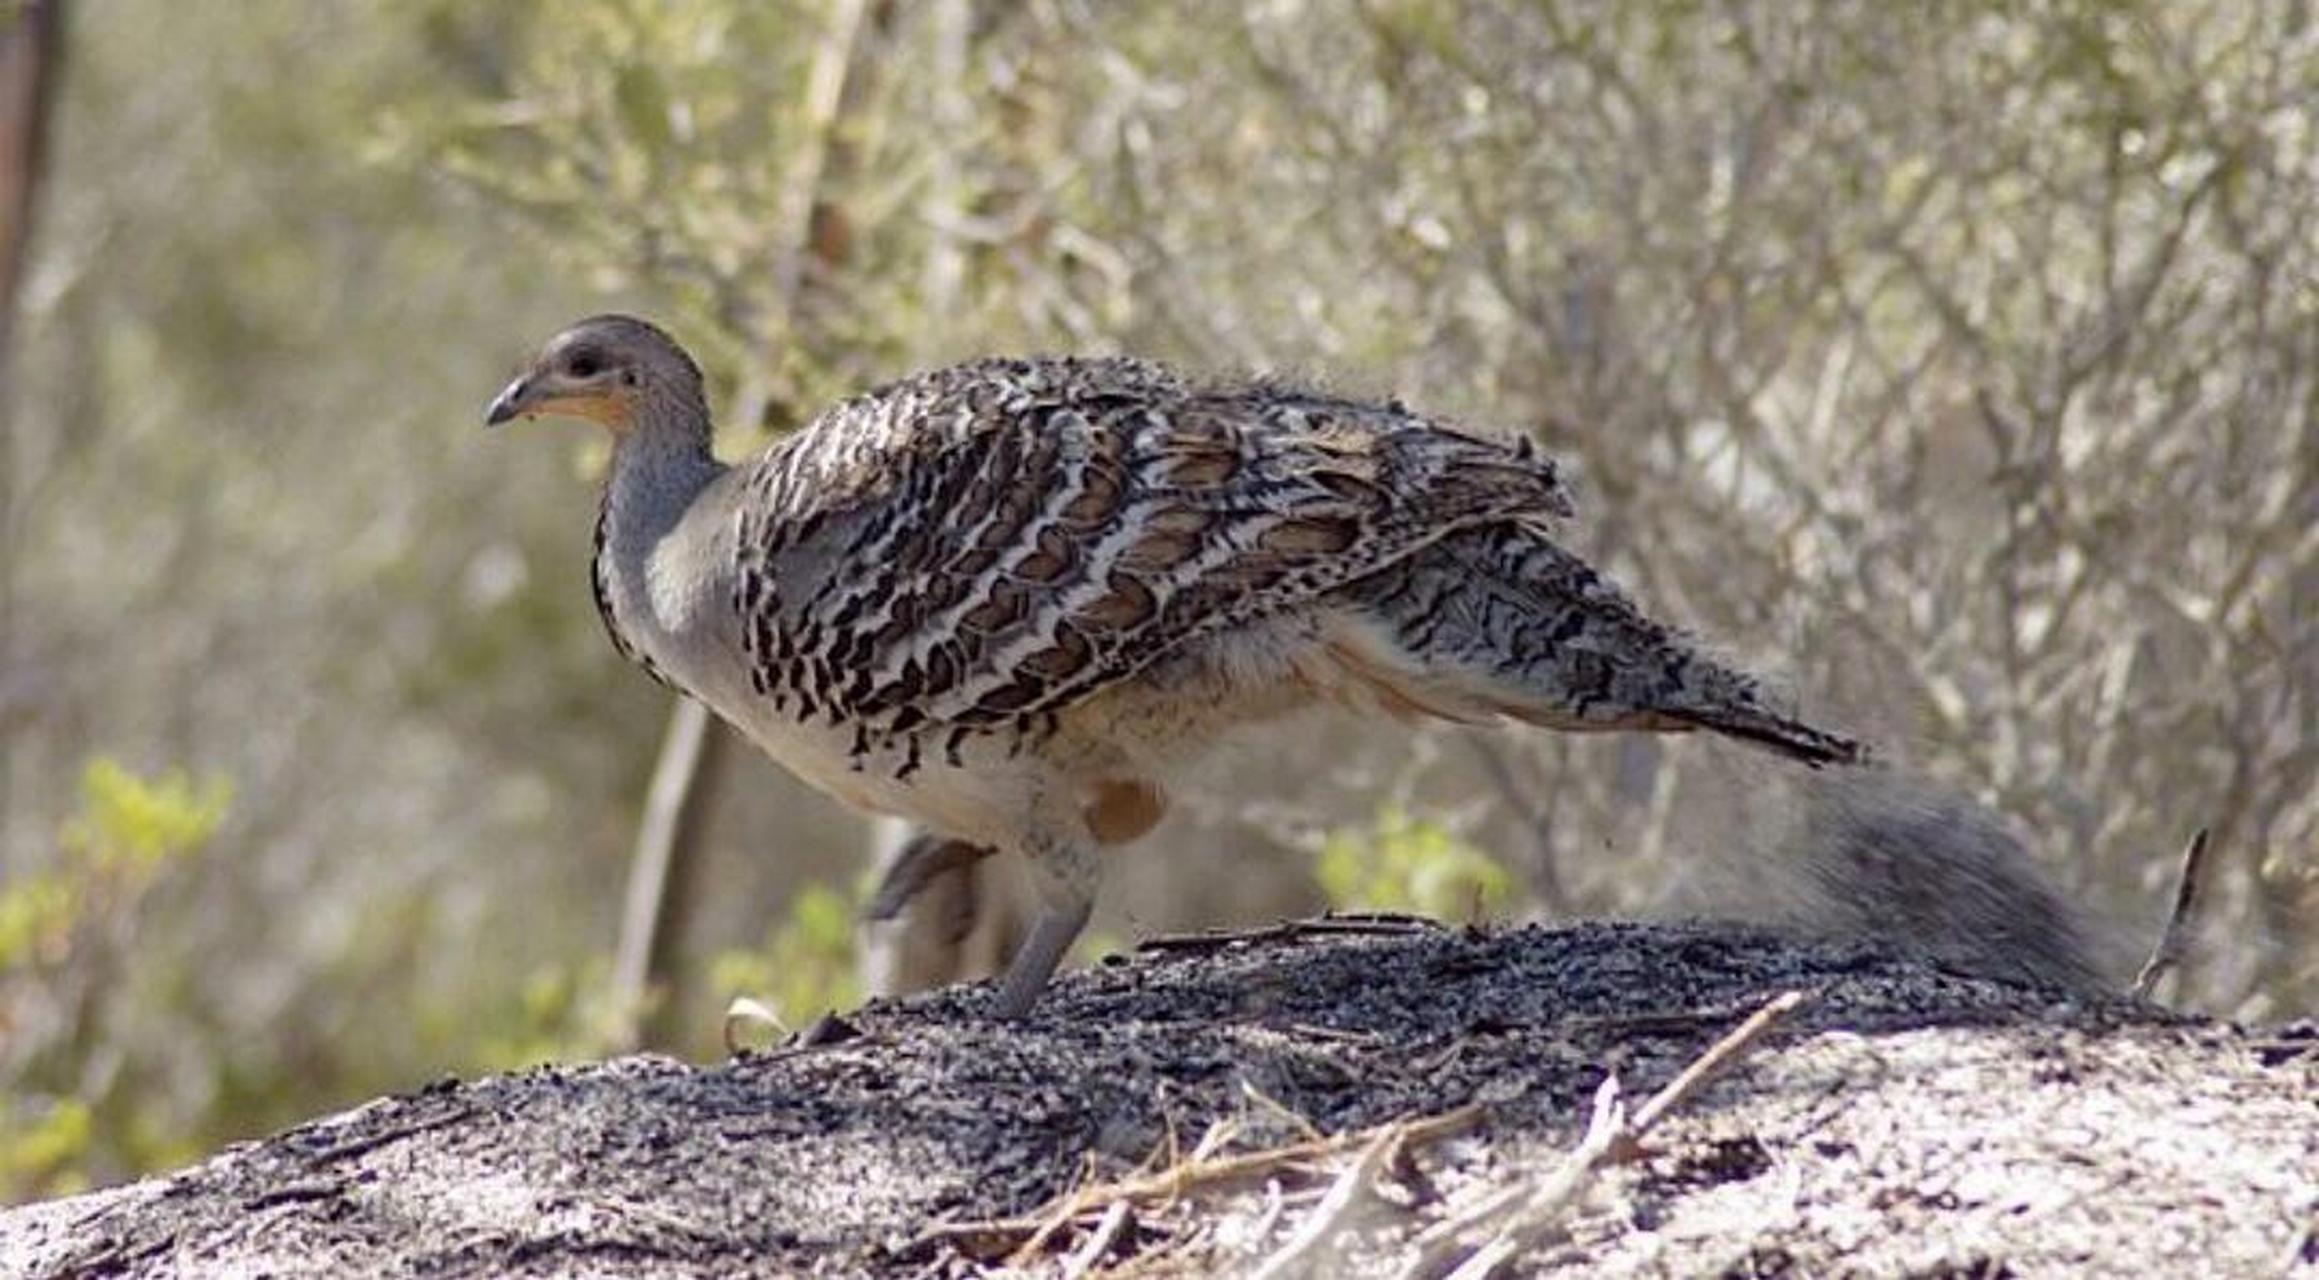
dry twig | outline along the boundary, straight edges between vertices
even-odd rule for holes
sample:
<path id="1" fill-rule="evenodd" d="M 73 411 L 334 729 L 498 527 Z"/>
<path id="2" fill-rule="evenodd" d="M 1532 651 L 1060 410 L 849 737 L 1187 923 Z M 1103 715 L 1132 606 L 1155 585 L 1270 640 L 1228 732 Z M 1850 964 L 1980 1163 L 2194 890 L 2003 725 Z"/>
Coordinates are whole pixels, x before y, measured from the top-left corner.
<path id="1" fill-rule="evenodd" d="M 1064 1264 L 1064 1275 L 1069 1280 L 1087 1275 L 1100 1261 L 1130 1218 L 1132 1207 L 1128 1201 L 1120 1200 L 1113 1203 L 1106 1211 L 1096 1228 Z"/>
<path id="2" fill-rule="evenodd" d="M 2165 973 L 2176 967 L 2187 944 L 2189 922 L 2194 917 L 2201 892 L 2210 846 L 2210 829 L 2202 827 L 2193 835 L 2182 857 L 2174 901 L 2167 921 L 2149 956 L 2136 977 L 2131 991 L 2135 997 L 2147 999 Z"/>
<path id="3" fill-rule="evenodd" d="M 1340 1237 L 1348 1218 L 1378 1174 L 1390 1162 L 1405 1136 L 1405 1130 L 1395 1125 L 1377 1134 L 1331 1185 L 1330 1190 L 1305 1221 L 1281 1248 L 1270 1255 L 1253 1273 L 1257 1280 L 1271 1280 L 1298 1272 L 1330 1241 Z"/>
<path id="4" fill-rule="evenodd" d="M 1648 1131 L 1745 1053 L 1782 1018 L 1806 1001 L 1806 993 L 1792 990 L 1774 998 L 1715 1043 L 1630 1115 L 1620 1103 L 1615 1075 L 1607 1076 L 1596 1092 L 1589 1125 L 1579 1145 L 1544 1178 L 1531 1186 L 1515 1185 L 1492 1192 L 1416 1237 L 1417 1255 L 1401 1273 L 1405 1280 L 1434 1275 L 1456 1250 L 1458 1240 L 1474 1230 L 1504 1221 L 1492 1238 L 1466 1257 L 1449 1274 L 1452 1280 L 1480 1280 L 1560 1226 L 1569 1207 L 1601 1167 L 1635 1158 Z"/>
<path id="5" fill-rule="evenodd" d="M 1629 1120 L 1619 1100 L 1616 1076 L 1606 1076 L 1596 1092 L 1588 1128 L 1580 1144 L 1526 1198 L 1512 1221 L 1450 1273 L 1449 1280 L 1482 1280 L 1530 1246 L 1539 1236 L 1557 1226 L 1600 1166 L 1620 1160 L 1619 1148 L 1633 1144 Z"/>
<path id="6" fill-rule="evenodd" d="M 1095 1166 L 1095 1156 L 1091 1152 L 1083 1156 L 1081 1177 L 1075 1182 L 1075 1189 L 1064 1195 L 1040 1221 L 1031 1235 L 1018 1246 L 1009 1259 L 1009 1266 L 1024 1266 L 1043 1249 L 1046 1243 L 1066 1228 L 1087 1209 L 1093 1206 L 1093 1198 L 1100 1188 L 1092 1182 Z"/>
<path id="7" fill-rule="evenodd" d="M 1310 919 L 1283 922 L 1254 929 L 1158 935 L 1137 942 L 1138 952 L 1207 952 L 1240 944 L 1293 940 L 1310 936 L 1363 935 L 1395 936 L 1441 932 L 1442 925 L 1422 917 L 1383 913 L 1352 915 L 1327 915 Z"/>
<path id="8" fill-rule="evenodd" d="M 1685 1102 L 1749 1049 L 1781 1019 L 1802 1005 L 1809 997 L 1805 991 L 1789 991 L 1775 997 L 1711 1047 L 1635 1112 L 1626 1129 L 1626 1137 L 1637 1144 L 1669 1111 Z"/>
<path id="9" fill-rule="evenodd" d="M 1105 1185 L 1086 1187 L 1064 1194 L 1051 1209 L 1025 1217 L 942 1223 L 928 1229 L 919 1237 L 920 1243 L 1024 1240 L 1014 1252 L 1019 1259 L 1034 1244 L 1043 1245 L 1056 1231 L 1087 1212 L 1119 1202 L 1142 1203 L 1167 1202 L 1197 1191 L 1210 1190 L 1274 1171 L 1282 1167 L 1331 1156 L 1364 1145 L 1387 1133 L 1396 1136 L 1401 1143 L 1426 1141 L 1463 1131 L 1481 1117 L 1482 1107 L 1472 1103 L 1427 1118 L 1400 1121 L 1256 1152 L 1213 1158 L 1194 1157 L 1168 1168 Z"/>

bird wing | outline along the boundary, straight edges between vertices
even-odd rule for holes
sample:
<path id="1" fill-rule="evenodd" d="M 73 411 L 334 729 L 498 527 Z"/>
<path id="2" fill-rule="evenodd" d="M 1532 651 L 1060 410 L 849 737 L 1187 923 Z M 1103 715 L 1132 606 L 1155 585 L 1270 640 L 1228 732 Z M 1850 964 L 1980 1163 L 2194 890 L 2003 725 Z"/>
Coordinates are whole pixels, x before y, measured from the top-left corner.
<path id="1" fill-rule="evenodd" d="M 1456 528 L 1507 518 L 1570 515 L 1569 497 L 1551 463 L 1528 448 L 1449 430 L 1400 409 L 1265 385 L 1189 387 L 1157 367 L 1129 361 L 988 362 L 934 375 L 838 406 L 770 462 L 764 499 L 783 514 L 741 529 L 746 640 L 761 692 L 858 729 L 857 740 L 1036 723 L 1193 641 L 1278 612 L 1388 565 Z"/>

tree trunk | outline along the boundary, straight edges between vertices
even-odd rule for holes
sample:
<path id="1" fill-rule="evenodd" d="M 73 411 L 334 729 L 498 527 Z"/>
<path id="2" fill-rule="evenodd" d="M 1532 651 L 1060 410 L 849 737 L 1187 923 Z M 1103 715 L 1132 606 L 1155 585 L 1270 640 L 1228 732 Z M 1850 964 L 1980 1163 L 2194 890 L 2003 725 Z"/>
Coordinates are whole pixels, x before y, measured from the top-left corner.
<path id="1" fill-rule="evenodd" d="M 696 900 L 691 888 L 699 847 L 721 774 L 728 734 L 700 702 L 680 697 L 673 708 L 650 786 L 632 857 L 613 981 L 620 1047 L 671 1047 L 681 1040 L 682 983 L 676 958 L 681 949 L 686 915 Z"/>
<path id="2" fill-rule="evenodd" d="M 15 668 L 15 549 L 23 545 L 17 525 L 22 468 L 15 420 L 14 325 L 46 163 L 48 134 L 61 67 L 63 0 L 27 0 L 4 10 L 14 16 L 0 19 L 0 736 L 5 736 L 11 678 Z M 14 769 L 0 763 L 0 848 L 12 847 Z"/>
<path id="3" fill-rule="evenodd" d="M 671 714 L 637 840 L 615 969 L 615 990 L 623 1043 L 669 1046 L 681 1039 L 681 987 L 671 964 L 689 930 L 689 886 L 727 734 L 699 703 L 680 698 Z M 778 261 L 780 310 L 773 333 L 785 332 L 793 322 L 804 257 L 810 250 L 813 205 L 822 181 L 863 19 L 864 0 L 839 0 L 815 55 L 803 96 L 811 130 L 792 162 L 785 203 L 778 213 L 783 249 Z"/>

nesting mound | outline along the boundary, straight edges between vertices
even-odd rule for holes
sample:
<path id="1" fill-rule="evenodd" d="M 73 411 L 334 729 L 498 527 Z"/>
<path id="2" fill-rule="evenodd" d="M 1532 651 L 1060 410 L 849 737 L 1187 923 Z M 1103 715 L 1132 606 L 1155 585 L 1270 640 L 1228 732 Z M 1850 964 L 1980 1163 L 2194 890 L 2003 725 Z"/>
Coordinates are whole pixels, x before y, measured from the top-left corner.
<path id="1" fill-rule="evenodd" d="M 1008 1266 L 1053 1272 L 1441 1274 L 1483 1248 L 1521 1246 L 1508 1270 L 1609 1274 L 2267 1274 L 2319 1262 L 2319 1027 L 2250 1031 L 2170 1017 L 2148 1006 L 1989 983 L 1864 946 L 1811 944 L 1736 927 L 1597 924 L 1458 932 L 1412 922 L 1338 920 L 1229 939 L 1179 940 L 1063 980 L 1025 1024 L 989 1021 L 974 989 L 870 1005 L 808 1044 L 704 1068 L 652 1056 L 431 1086 L 233 1149 L 173 1176 L 0 1214 L 0 1272 L 15 1275 L 532 1275 L 969 1274 Z M 1788 990 L 1810 997 L 1637 1142 L 1581 1143 L 1600 1085 L 1614 1072 L 1634 1100 L 1670 1081 L 1753 1011 Z"/>

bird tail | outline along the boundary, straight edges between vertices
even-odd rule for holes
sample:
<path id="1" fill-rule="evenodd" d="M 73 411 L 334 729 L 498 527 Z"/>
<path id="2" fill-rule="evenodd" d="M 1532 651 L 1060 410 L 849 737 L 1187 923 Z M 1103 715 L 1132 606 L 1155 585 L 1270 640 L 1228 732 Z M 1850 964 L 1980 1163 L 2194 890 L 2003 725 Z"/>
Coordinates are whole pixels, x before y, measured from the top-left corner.
<path id="1" fill-rule="evenodd" d="M 1663 714 L 1681 723 L 1707 729 L 1786 756 L 1816 768 L 1827 765 L 1854 765 L 1868 762 L 1868 748 L 1856 740 L 1765 709 L 1752 697 L 1689 710 L 1670 710 Z"/>
<path id="2" fill-rule="evenodd" d="M 1537 530 L 1511 524 L 1466 530 L 1452 535 L 1391 570 L 1353 584 L 1343 594 L 1358 625 L 1342 629 L 1330 645 L 1335 667 L 1356 672 L 1378 701 L 1464 721 L 1508 716 L 1566 731 L 1713 731 L 1815 766 L 1861 763 L 1867 756 L 1861 743 L 1775 711 L 1758 681 L 1718 661 L 1646 616 L 1616 586 Z"/>
<path id="3" fill-rule="evenodd" d="M 2104 990 L 2125 948 L 2118 928 L 2095 907 L 2063 891 L 2004 819 L 1968 798 L 1905 772 L 1876 767 L 1811 776 L 1769 807 L 1766 825 L 1735 824 L 1728 837 L 1698 843 L 1691 891 L 1700 910 L 1917 950 L 1966 973 L 2090 992 Z"/>

